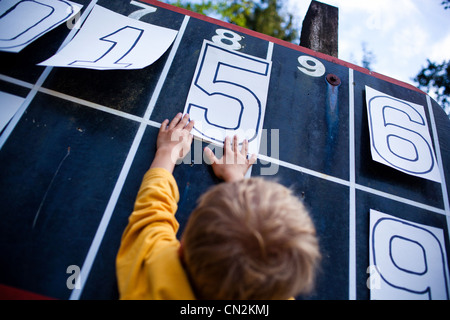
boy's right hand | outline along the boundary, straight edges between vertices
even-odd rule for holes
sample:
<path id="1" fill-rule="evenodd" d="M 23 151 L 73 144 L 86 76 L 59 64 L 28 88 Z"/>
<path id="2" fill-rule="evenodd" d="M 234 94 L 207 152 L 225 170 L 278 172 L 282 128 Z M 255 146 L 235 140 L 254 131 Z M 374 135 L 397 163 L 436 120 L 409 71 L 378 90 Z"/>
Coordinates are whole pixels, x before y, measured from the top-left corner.
<path id="1" fill-rule="evenodd" d="M 164 168 L 172 173 L 178 160 L 183 159 L 189 151 L 193 140 L 192 134 L 190 133 L 194 126 L 194 121 L 189 121 L 189 115 L 187 114 L 183 116 L 182 113 L 178 113 L 169 124 L 168 118 L 161 125 L 158 135 L 156 145 L 156 153 L 151 165 L 151 168 Z"/>
<path id="2" fill-rule="evenodd" d="M 248 170 L 256 161 L 257 157 L 253 154 L 250 159 L 247 159 L 248 147 L 248 140 L 243 141 L 241 150 L 239 151 L 238 137 L 234 136 L 232 146 L 230 137 L 225 137 L 224 148 L 224 156 L 219 160 L 214 154 L 212 150 L 207 147 L 204 150 L 206 155 L 210 161 L 214 172 L 217 177 L 227 182 L 242 180 Z"/>

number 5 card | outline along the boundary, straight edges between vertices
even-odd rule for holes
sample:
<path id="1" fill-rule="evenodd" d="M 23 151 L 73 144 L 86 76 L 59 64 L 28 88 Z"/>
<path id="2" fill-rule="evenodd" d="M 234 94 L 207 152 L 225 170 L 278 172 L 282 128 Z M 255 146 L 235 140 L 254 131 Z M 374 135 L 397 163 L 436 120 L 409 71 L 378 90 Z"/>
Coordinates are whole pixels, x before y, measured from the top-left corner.
<path id="1" fill-rule="evenodd" d="M 149 24 L 121 15 L 100 6 L 96 5 L 78 33 L 72 41 L 54 56 L 39 65 L 53 66 L 87 68 L 103 70 L 114 69 L 141 69 L 153 63 L 165 53 L 175 39 L 178 31 Z"/>
<path id="2" fill-rule="evenodd" d="M 193 134 L 207 141 L 219 144 L 223 144 L 225 137 L 237 135 L 240 143 L 246 138 L 249 142 L 249 154 L 257 153 L 262 129 L 267 99 L 271 68 L 271 61 L 244 54 L 234 50 L 230 50 L 213 42 L 204 40 L 197 66 L 188 96 L 184 112 L 190 114 L 190 118 L 195 121 Z"/>
<path id="3" fill-rule="evenodd" d="M 438 167 L 428 126 L 425 111 L 423 106 L 395 98 L 366 86 L 366 98 L 370 135 L 371 151 L 373 160 L 392 167 L 405 173 L 437 182 L 441 182 L 440 172 Z"/>

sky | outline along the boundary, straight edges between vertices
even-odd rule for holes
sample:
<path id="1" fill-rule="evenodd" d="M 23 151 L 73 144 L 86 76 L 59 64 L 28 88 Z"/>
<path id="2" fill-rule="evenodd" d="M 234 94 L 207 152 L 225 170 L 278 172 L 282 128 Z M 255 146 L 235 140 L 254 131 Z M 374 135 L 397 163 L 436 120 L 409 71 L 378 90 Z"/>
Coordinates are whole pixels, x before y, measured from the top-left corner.
<path id="1" fill-rule="evenodd" d="M 371 65 L 372 71 L 415 85 L 413 79 L 427 63 L 427 59 L 440 63 L 446 60 L 450 60 L 450 9 L 445 10 L 440 0 L 320 0 L 322 2 L 339 8 L 339 31 L 338 35 L 339 49 L 339 59 L 356 64 L 360 66 L 363 54 L 362 44 L 365 43 L 367 50 L 372 52 L 375 58 Z M 310 4 L 311 0 L 288 0 L 288 10 L 295 15 L 300 26 Z"/>

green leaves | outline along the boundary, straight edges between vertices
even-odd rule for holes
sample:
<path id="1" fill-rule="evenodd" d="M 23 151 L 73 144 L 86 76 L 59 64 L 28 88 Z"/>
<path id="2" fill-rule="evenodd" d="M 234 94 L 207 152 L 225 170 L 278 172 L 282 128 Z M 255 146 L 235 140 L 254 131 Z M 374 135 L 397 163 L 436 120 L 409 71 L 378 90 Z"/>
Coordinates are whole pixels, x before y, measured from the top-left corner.
<path id="1" fill-rule="evenodd" d="M 298 40 L 299 36 L 298 30 L 293 25 L 293 15 L 289 13 L 285 13 L 283 9 L 284 0 L 262 0 L 258 1 L 244 0 L 203 0 L 199 3 L 191 3 L 187 1 L 177 0 L 176 2 L 166 1 L 177 6 L 202 14 L 214 17 L 230 23 L 278 38 L 286 41 L 293 42 Z"/>

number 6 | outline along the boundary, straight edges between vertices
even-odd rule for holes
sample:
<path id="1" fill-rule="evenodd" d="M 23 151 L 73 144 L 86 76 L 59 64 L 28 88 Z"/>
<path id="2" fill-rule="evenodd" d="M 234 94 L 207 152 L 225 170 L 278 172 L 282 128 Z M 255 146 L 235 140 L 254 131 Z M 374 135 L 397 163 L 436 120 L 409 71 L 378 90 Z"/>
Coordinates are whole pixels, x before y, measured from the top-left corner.
<path id="1" fill-rule="evenodd" d="M 378 155 L 392 166 L 412 174 L 425 174 L 431 171 L 434 167 L 434 155 L 430 145 L 425 137 L 428 129 L 424 118 L 415 108 L 408 104 L 398 100 L 385 96 L 379 96 L 369 100 L 369 109 L 370 129 L 372 133 L 372 144 Z"/>

